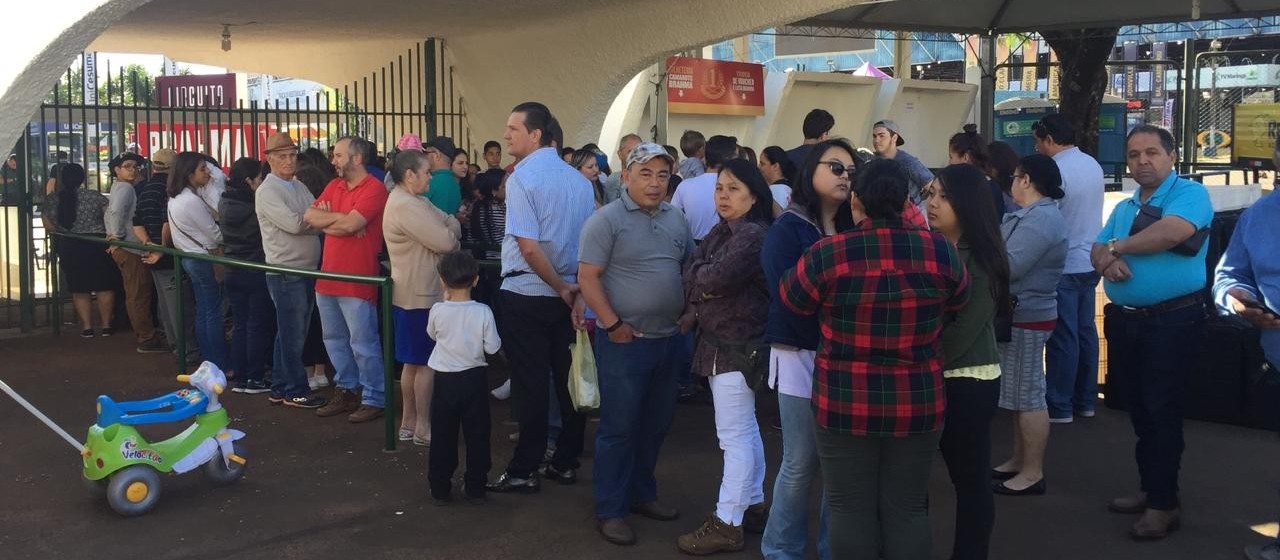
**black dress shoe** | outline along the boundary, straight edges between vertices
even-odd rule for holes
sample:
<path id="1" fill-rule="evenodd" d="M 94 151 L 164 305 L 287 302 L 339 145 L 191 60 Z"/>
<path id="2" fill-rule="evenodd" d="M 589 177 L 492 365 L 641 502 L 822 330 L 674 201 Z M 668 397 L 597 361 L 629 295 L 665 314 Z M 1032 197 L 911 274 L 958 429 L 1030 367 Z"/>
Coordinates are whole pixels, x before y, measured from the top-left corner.
<path id="1" fill-rule="evenodd" d="M 1030 486 L 1021 490 L 1016 490 L 1006 486 L 1003 482 L 993 483 L 992 489 L 994 493 L 1009 496 L 1042 495 L 1046 494 L 1047 486 L 1043 478 Z"/>
<path id="2" fill-rule="evenodd" d="M 573 484 L 577 481 L 576 470 L 571 468 L 560 469 L 548 463 L 543 465 L 539 470 L 539 474 L 562 485 L 568 485 Z"/>
<path id="3" fill-rule="evenodd" d="M 1015 471 L 1000 471 L 992 468 L 991 475 L 991 479 L 998 481 L 1003 481 L 1008 480 L 1016 476 L 1019 473 Z"/>
<path id="4" fill-rule="evenodd" d="M 486 485 L 487 491 L 502 493 L 524 493 L 529 494 L 538 492 L 540 488 L 540 484 L 536 475 L 525 478 L 516 478 L 504 472 L 498 479 Z"/>

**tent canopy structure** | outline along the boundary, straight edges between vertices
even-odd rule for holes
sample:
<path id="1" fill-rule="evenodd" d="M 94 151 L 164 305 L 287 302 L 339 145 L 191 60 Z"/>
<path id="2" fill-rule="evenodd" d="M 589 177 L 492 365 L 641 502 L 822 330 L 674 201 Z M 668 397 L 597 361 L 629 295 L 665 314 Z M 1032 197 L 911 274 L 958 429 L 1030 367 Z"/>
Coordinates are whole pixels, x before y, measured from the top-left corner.
<path id="1" fill-rule="evenodd" d="M 870 77 L 884 79 L 888 79 L 891 77 L 869 62 L 864 62 L 859 68 L 852 72 L 852 75 L 857 76 Z"/>
<path id="2" fill-rule="evenodd" d="M 1280 0 L 964 0 L 889 0 L 841 9 L 794 23 L 794 27 L 803 27 L 948 32 L 952 33 L 1021 32 L 1151 23 L 1255 17 L 1276 14 L 1280 9 Z M 1193 4 L 1199 4 L 1199 14 L 1194 13 Z"/>

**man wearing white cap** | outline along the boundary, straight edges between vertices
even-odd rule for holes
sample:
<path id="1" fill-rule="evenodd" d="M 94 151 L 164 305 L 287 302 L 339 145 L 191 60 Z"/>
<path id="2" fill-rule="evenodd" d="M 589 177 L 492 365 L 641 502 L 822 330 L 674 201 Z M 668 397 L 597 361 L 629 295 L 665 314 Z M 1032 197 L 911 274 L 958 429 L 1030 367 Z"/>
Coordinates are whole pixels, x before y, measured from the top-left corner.
<path id="1" fill-rule="evenodd" d="M 581 231 L 578 276 L 583 297 L 598 317 L 597 348 L 600 361 L 601 421 L 597 434 L 593 480 L 598 530 L 611 544 L 628 545 L 635 543 L 635 534 L 624 518 L 630 511 L 657 520 L 675 520 L 677 510 L 657 502 L 657 485 L 654 472 L 660 448 L 671 423 L 677 391 L 673 361 L 681 341 L 677 322 L 683 310 L 682 267 L 692 253 L 693 238 L 688 224 L 680 211 L 664 201 L 675 162 L 658 144 L 642 143 L 630 149 L 622 173 L 623 191 L 618 199 L 601 208 L 587 220 Z"/>
<path id="2" fill-rule="evenodd" d="M 886 159 L 892 159 L 903 165 L 909 180 L 908 198 L 918 206 L 921 202 L 920 193 L 923 187 L 931 182 L 934 178 L 932 172 L 918 158 L 899 148 L 905 144 L 905 140 L 900 133 L 900 128 L 894 120 L 880 120 L 873 126 L 872 137 L 872 146 L 877 156 Z"/>
<path id="3" fill-rule="evenodd" d="M 315 199 L 306 186 L 295 178 L 298 147 L 287 133 L 279 132 L 268 138 L 265 154 L 272 169 L 255 193 L 255 204 L 263 243 L 265 263 L 311 270 L 316 269 L 320 261 L 321 245 L 317 232 L 302 218 Z M 325 404 L 325 399 L 308 395 L 310 388 L 302 360 L 302 353 L 314 304 L 314 279 L 278 274 L 266 274 L 268 289 L 276 308 L 277 330 L 273 360 L 270 402 L 298 408 L 317 408 Z"/>

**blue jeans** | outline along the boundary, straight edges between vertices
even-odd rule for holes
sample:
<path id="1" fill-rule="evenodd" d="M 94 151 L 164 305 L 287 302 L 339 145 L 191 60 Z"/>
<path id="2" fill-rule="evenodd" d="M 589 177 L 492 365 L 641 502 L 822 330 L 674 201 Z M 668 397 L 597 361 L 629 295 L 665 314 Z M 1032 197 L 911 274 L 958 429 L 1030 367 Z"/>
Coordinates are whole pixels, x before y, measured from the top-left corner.
<path id="1" fill-rule="evenodd" d="M 272 391 L 273 395 L 291 398 L 306 396 L 310 390 L 302 358 L 303 348 L 307 337 L 314 302 L 313 295 L 314 280 L 307 278 L 274 274 L 266 274 L 266 284 L 271 298 L 274 303 L 277 327 L 273 355 L 273 376 Z"/>
<path id="2" fill-rule="evenodd" d="M 271 341 L 275 336 L 275 314 L 265 279 L 265 274 L 257 271 L 229 269 L 226 275 L 225 282 L 234 322 L 231 345 L 231 367 L 236 372 L 238 381 L 262 381 L 268 356 L 271 349 Z"/>
<path id="3" fill-rule="evenodd" d="M 223 317 L 221 288 L 215 277 L 212 264 L 208 262 L 194 259 L 182 259 L 182 266 L 190 279 L 196 302 L 195 319 L 195 331 L 204 359 L 218 366 L 221 370 L 226 371 L 229 365 L 227 355 Z"/>
<path id="4" fill-rule="evenodd" d="M 363 405 L 379 408 L 385 408 L 385 383 L 377 312 L 373 303 L 360 298 L 317 294 L 316 300 L 322 322 L 324 343 L 335 371 L 335 383 L 338 387 L 349 390 L 363 389 L 361 401 Z"/>
<path id="5" fill-rule="evenodd" d="M 783 436 L 783 455 L 773 490 L 773 499 L 766 528 L 761 543 L 761 552 L 767 560 L 805 560 L 809 531 L 809 498 L 814 481 L 821 484 L 820 467 L 816 444 L 814 414 L 809 399 L 778 393 L 778 404 Z M 817 551 L 820 560 L 830 560 L 831 554 L 828 542 L 828 503 L 824 492 L 821 502 L 818 523 Z"/>
<path id="6" fill-rule="evenodd" d="M 1057 289 L 1058 317 L 1056 327 L 1046 345 L 1046 399 L 1050 416 L 1054 418 L 1071 418 L 1075 411 L 1094 411 L 1097 390 L 1097 378 L 1099 347 L 1095 318 L 1096 288 L 1100 277 L 1094 272 L 1063 274 Z"/>
<path id="7" fill-rule="evenodd" d="M 639 339 L 627 344 L 613 343 L 601 330 L 596 342 L 599 357 L 598 376 L 601 395 L 600 424 L 597 431 L 593 477 L 596 516 L 601 519 L 620 518 L 627 515 L 631 504 L 657 500 L 657 484 L 654 472 L 660 448 L 671 425 L 677 394 L 674 372 L 671 364 L 681 337 Z"/>

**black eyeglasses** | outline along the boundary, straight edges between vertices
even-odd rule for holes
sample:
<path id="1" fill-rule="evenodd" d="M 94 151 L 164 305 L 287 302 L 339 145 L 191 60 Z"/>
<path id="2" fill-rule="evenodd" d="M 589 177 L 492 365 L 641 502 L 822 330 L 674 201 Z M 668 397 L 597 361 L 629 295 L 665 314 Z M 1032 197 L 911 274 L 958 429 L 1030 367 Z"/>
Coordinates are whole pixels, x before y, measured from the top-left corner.
<path id="1" fill-rule="evenodd" d="M 851 176 L 855 169 L 852 165 L 848 166 L 839 161 L 822 161 L 818 163 L 828 165 L 832 173 L 837 176 L 847 175 Z"/>
<path id="2" fill-rule="evenodd" d="M 1013 179 L 1018 180 L 1029 177 L 1026 173 L 1015 173 L 1011 175 Z"/>

